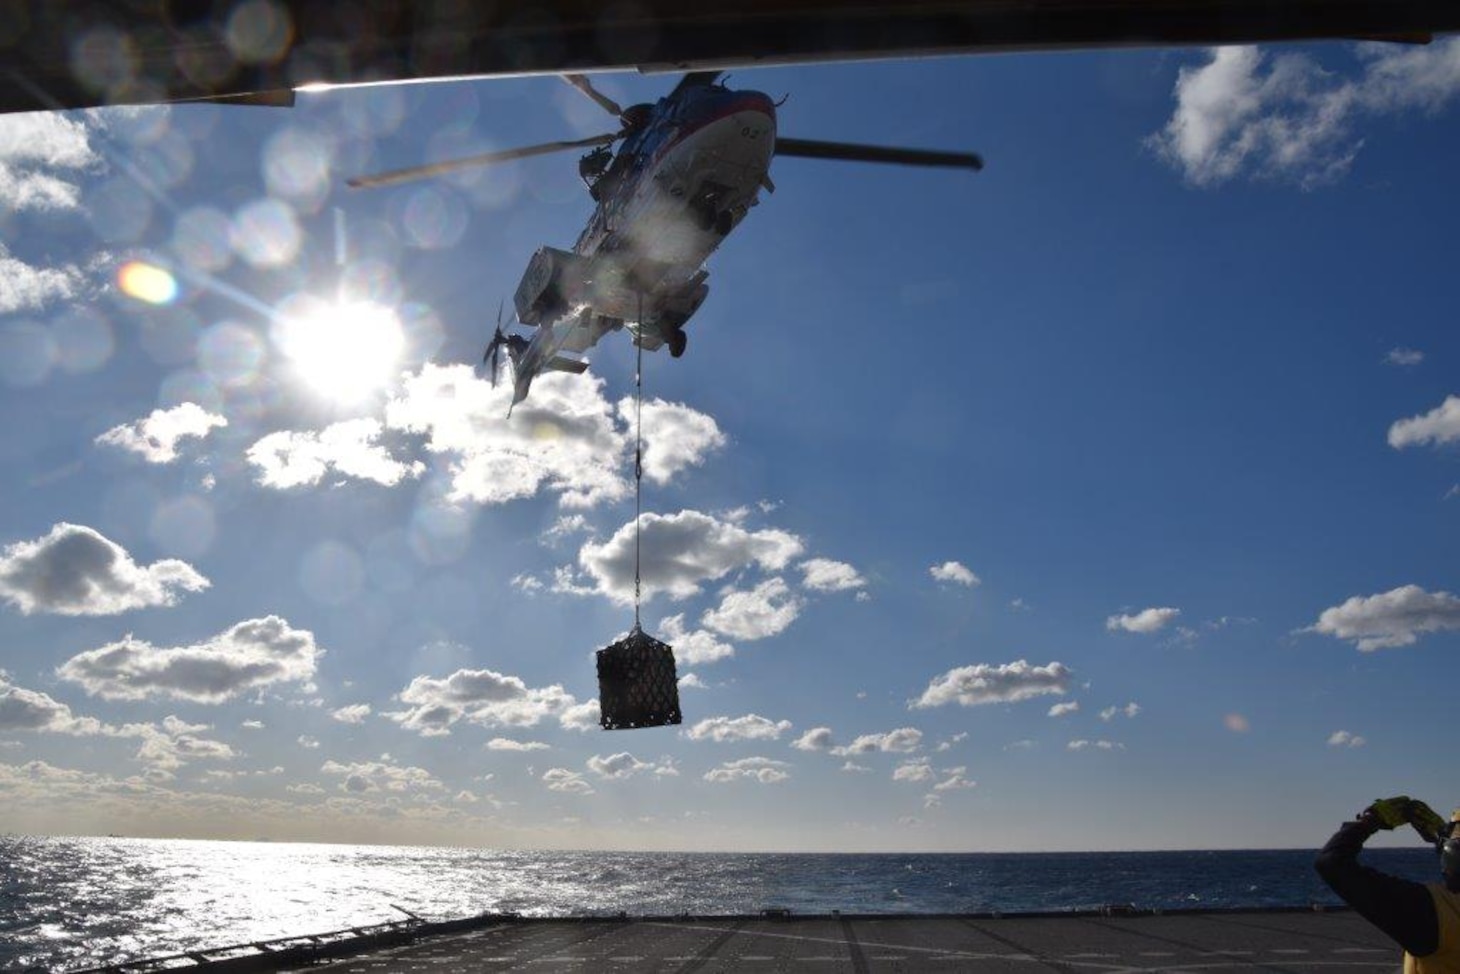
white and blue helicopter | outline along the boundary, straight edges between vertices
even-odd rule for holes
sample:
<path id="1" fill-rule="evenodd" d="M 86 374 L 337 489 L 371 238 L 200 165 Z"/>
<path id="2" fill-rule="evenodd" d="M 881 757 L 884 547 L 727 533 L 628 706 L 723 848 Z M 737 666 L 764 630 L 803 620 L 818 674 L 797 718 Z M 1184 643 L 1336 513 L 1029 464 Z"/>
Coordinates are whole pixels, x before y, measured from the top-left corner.
<path id="1" fill-rule="evenodd" d="M 708 296 L 706 260 L 758 202 L 759 191 L 775 192 L 768 168 L 776 155 L 981 170 L 983 163 L 978 154 L 885 147 L 777 137 L 775 101 L 762 92 L 725 88 L 717 70 L 687 73 L 664 99 L 624 109 L 594 88 L 584 75 L 564 75 L 565 79 L 619 120 L 618 132 L 489 153 L 348 180 L 350 187 L 380 187 L 460 169 L 587 147 L 578 168 L 597 207 L 571 251 L 544 246 L 533 255 L 513 297 L 517 322 L 537 329 L 531 339 L 502 331 L 501 319 L 482 359 L 495 381 L 501 349 L 506 348 L 514 367 L 514 406 L 528 395 L 533 378 L 547 370 L 583 373 L 588 363 L 567 353 L 584 354 L 607 333 L 628 328 L 636 345 L 648 352 L 667 345 L 673 358 L 683 355 L 688 340 L 683 328 Z"/>

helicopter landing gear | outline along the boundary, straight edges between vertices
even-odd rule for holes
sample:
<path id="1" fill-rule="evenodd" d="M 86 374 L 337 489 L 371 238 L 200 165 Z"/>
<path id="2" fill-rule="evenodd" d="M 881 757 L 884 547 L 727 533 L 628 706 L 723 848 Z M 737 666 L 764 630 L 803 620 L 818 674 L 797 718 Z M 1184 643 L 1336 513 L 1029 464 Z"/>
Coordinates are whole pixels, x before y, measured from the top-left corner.
<path id="1" fill-rule="evenodd" d="M 666 340 L 672 358 L 680 358 L 684 353 L 687 346 L 687 336 L 682 325 L 676 325 L 667 332 Z"/>

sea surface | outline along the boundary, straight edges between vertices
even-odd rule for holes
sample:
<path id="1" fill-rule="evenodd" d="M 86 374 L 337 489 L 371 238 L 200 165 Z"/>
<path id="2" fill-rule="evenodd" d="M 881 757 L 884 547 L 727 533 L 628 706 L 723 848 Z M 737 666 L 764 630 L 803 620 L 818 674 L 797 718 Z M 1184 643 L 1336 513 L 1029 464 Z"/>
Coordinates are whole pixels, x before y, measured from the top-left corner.
<path id="1" fill-rule="evenodd" d="M 494 911 L 539 916 L 754 913 L 774 907 L 795 912 L 910 913 L 1059 911 L 1121 905 L 1161 909 L 1301 906 L 1339 903 L 1313 871 L 1314 850 L 1002 854 L 784 854 L 536 852 L 467 849 L 134 839 L 0 836 L 0 971 L 36 966 L 62 970 L 402 919 L 394 904 L 433 921 Z M 1364 853 L 1368 865 L 1425 882 L 1438 876 L 1434 854 L 1423 849 L 1378 849 Z"/>

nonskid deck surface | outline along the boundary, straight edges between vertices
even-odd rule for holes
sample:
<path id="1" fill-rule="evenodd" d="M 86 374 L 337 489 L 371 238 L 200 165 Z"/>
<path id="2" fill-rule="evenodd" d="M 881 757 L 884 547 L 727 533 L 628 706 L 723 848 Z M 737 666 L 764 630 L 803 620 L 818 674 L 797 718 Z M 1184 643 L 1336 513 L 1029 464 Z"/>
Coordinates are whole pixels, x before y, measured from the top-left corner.
<path id="1" fill-rule="evenodd" d="M 329 971 L 368 974 L 395 971 L 443 972 L 584 971 L 659 972 L 889 972 L 900 971 L 1057 972 L 1101 974 L 1168 971 L 1373 972 L 1397 970 L 1400 952 L 1385 936 L 1351 911 L 1301 912 L 1224 912 L 1129 916 L 1073 915 L 1028 917 L 918 916 L 575 920 L 511 920 L 467 932 L 422 936 L 411 944 L 373 950 L 327 964 Z"/>

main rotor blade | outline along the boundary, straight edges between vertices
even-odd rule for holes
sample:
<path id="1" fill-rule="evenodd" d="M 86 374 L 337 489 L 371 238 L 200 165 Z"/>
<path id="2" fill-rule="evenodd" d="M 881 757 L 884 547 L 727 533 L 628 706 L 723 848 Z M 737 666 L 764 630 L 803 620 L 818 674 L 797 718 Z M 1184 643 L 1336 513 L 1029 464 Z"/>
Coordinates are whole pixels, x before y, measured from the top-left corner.
<path id="1" fill-rule="evenodd" d="M 597 90 L 592 84 L 589 78 L 583 74 L 561 74 L 563 80 L 574 87 L 615 117 L 621 117 L 624 111 L 617 103 Z"/>
<path id="2" fill-rule="evenodd" d="M 780 156 L 956 168 L 964 168 L 976 171 L 983 169 L 983 160 L 978 154 L 933 150 L 923 150 L 778 137 L 775 144 L 775 154 Z"/>
<path id="3" fill-rule="evenodd" d="M 492 164 L 577 148 L 610 144 L 620 138 L 622 133 L 611 133 L 575 140 L 545 143 L 521 148 L 496 151 L 450 161 L 407 168 L 370 176 L 355 177 L 347 180 L 347 185 L 353 188 L 372 188 L 396 184 L 476 166 Z"/>

